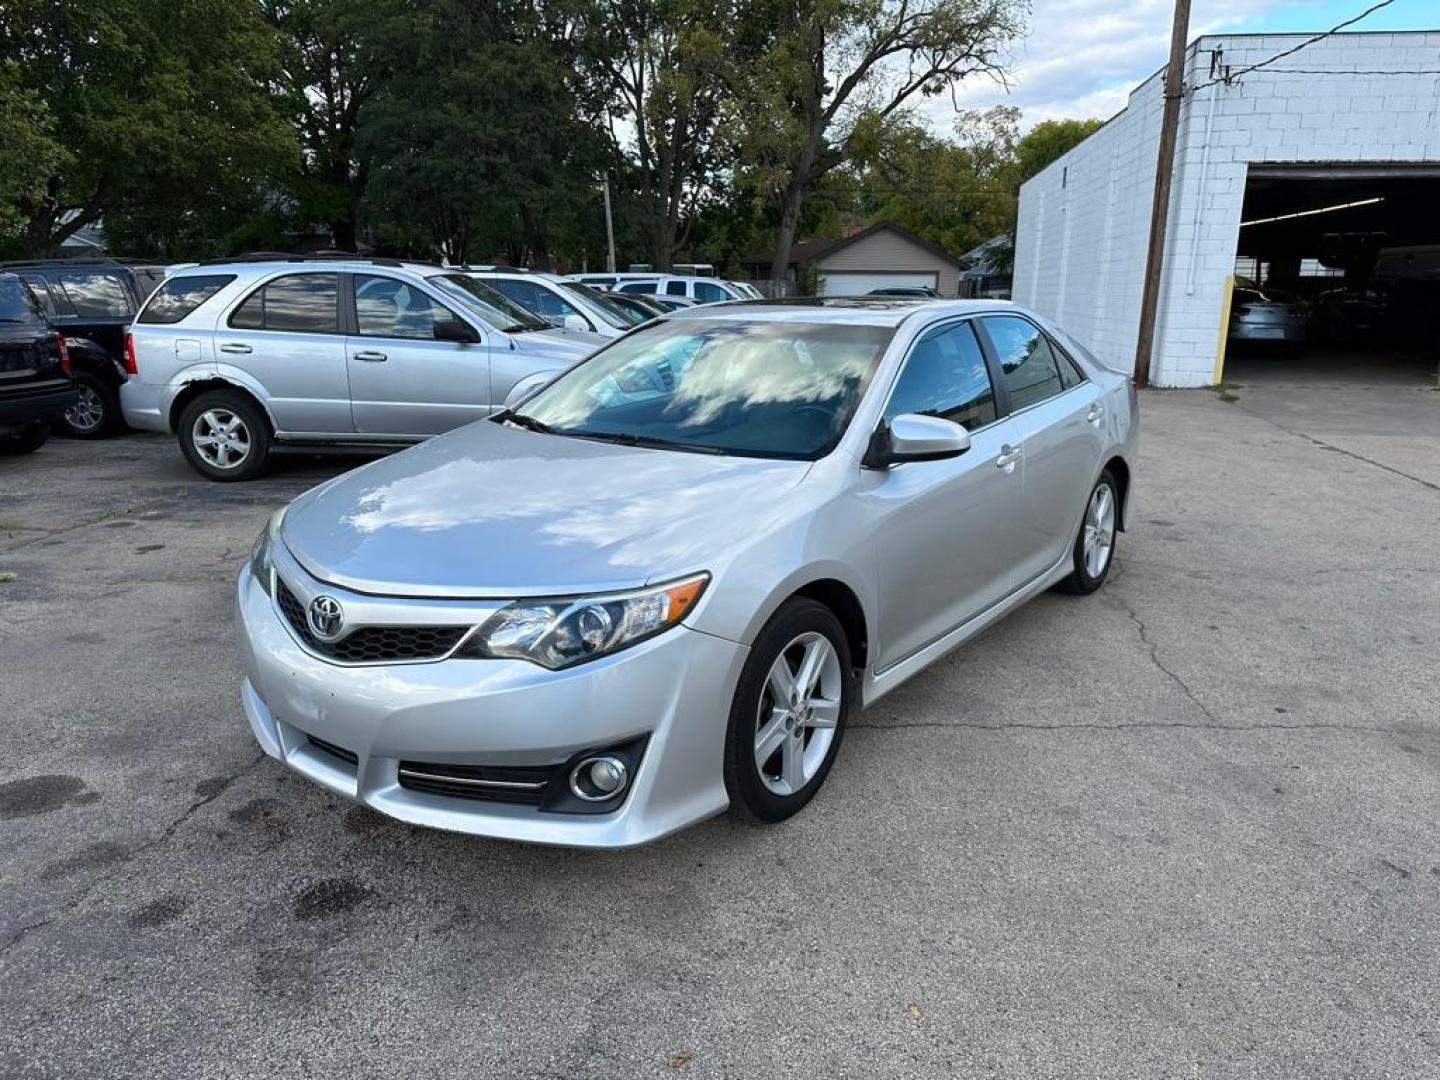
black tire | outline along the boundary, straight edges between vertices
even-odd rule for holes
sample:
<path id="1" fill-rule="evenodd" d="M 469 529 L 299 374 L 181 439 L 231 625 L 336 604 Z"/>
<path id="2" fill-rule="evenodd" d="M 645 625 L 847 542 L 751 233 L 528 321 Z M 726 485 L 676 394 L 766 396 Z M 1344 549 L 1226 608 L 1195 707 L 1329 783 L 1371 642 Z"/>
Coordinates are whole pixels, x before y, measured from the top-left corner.
<path id="1" fill-rule="evenodd" d="M 1121 507 L 1119 486 L 1112 473 L 1107 469 L 1101 474 L 1086 501 L 1086 508 L 1072 548 L 1072 573 L 1056 586 L 1057 590 L 1075 595 L 1087 595 L 1099 589 L 1104 582 L 1114 561 L 1115 548 L 1118 541 Z M 1110 543 L 1107 555 L 1097 573 L 1092 573 L 1087 561 L 1086 538 L 1091 521 L 1091 508 L 1101 488 L 1108 488 L 1110 504 Z"/>
<path id="2" fill-rule="evenodd" d="M 65 412 L 62 423 L 65 434 L 72 438 L 93 439 L 109 437 L 125 429 L 117 389 L 92 371 L 78 371 L 73 377 L 82 397 L 75 407 Z"/>
<path id="3" fill-rule="evenodd" d="M 759 633 L 742 670 L 730 714 L 725 747 L 724 776 L 732 814 L 748 822 L 771 823 L 782 821 L 803 809 L 823 783 L 838 754 L 848 719 L 858 697 L 858 688 L 844 629 L 830 608 L 807 598 L 792 598 L 782 606 Z M 829 744 L 816 770 L 797 792 L 778 793 L 767 785 L 757 758 L 756 742 L 762 698 L 768 700 L 769 671 L 782 652 L 806 634 L 822 634 L 839 660 L 839 711 Z M 807 749 L 823 729 L 813 729 L 802 738 Z M 783 748 L 777 748 L 776 755 L 783 755 Z"/>
<path id="4" fill-rule="evenodd" d="M 50 433 L 50 424 L 41 420 L 33 423 L 17 434 L 0 437 L 0 454 L 15 456 L 31 453 L 39 449 L 48 440 Z"/>
<path id="5" fill-rule="evenodd" d="M 208 479 L 219 482 L 234 482 L 250 480 L 262 476 L 268 468 L 272 439 L 269 422 L 262 411 L 249 396 L 237 390 L 215 390 L 200 394 L 182 410 L 177 426 L 177 437 L 183 454 L 193 468 Z M 226 468 L 208 459 L 196 443 L 197 423 L 209 413 L 212 420 L 224 416 L 239 419 L 236 431 L 243 435 L 246 447 L 243 456 Z"/>

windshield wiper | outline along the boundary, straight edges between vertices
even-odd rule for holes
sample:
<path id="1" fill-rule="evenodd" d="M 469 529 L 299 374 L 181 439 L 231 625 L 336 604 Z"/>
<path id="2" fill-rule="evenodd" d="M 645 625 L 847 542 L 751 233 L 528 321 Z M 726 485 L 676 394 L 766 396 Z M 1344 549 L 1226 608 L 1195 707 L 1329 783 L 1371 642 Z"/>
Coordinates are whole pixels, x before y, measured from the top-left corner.
<path id="1" fill-rule="evenodd" d="M 527 415 L 510 412 L 503 415 L 503 421 L 518 427 L 536 432 L 549 434 L 554 433 L 552 428 L 548 425 Z"/>
<path id="2" fill-rule="evenodd" d="M 718 447 L 694 444 L 689 444 L 641 434 L 620 432 L 597 432 L 568 430 L 555 432 L 555 434 L 631 446 L 662 449 L 693 453 L 716 455 L 725 455 L 727 451 Z"/>

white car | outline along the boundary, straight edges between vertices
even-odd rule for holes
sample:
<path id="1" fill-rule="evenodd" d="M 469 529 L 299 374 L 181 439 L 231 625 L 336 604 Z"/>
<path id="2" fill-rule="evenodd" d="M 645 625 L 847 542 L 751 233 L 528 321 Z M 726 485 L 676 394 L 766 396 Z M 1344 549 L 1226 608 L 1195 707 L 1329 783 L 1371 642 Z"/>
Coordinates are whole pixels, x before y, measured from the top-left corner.
<path id="1" fill-rule="evenodd" d="M 605 339 L 618 337 L 636 325 L 626 312 L 613 308 L 605 302 L 603 296 L 579 281 L 544 272 L 514 271 L 468 271 L 469 276 L 483 282 L 526 310 L 559 328 L 595 334 Z"/>
<path id="2" fill-rule="evenodd" d="M 711 277 L 678 275 L 654 273 L 601 274 L 578 275 L 573 280 L 598 287 L 607 287 L 617 292 L 647 295 L 660 295 L 689 298 L 701 303 L 711 303 L 764 298 L 755 287 Z"/>

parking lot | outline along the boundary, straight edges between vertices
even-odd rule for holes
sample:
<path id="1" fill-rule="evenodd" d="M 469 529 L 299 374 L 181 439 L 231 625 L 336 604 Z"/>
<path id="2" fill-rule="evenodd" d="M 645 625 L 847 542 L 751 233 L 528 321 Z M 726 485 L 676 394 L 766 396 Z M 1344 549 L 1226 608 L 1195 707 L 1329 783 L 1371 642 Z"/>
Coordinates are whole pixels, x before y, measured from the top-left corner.
<path id="1" fill-rule="evenodd" d="M 352 461 L 296 458 L 253 485 L 210 485 L 187 469 L 171 439 L 136 435 L 97 444 L 55 440 L 30 458 L 0 461 L 0 1074 L 7 1078 L 105 1076 L 1048 1076 L 1434 1076 L 1440 1056 L 1440 677 L 1440 393 L 1405 385 L 1244 385 L 1230 392 L 1145 393 L 1138 509 L 1108 585 L 1091 599 L 1046 594 L 857 718 L 829 782 L 803 815 L 767 830 L 715 820 L 647 848 L 610 854 L 543 849 L 417 830 L 344 803 L 260 755 L 240 714 L 231 615 L 233 575 L 269 511 Z"/>

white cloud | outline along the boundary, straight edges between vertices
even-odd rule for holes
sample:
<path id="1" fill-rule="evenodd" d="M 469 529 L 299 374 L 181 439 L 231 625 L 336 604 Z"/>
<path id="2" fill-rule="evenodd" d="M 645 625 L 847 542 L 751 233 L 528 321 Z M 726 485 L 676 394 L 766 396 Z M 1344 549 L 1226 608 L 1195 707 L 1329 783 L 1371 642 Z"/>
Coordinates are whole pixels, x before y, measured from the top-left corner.
<path id="1" fill-rule="evenodd" d="M 956 100 L 962 108 L 985 108 L 1002 103 L 1021 106 L 1024 128 L 1051 117 L 1107 118 L 1124 107 L 1130 91 L 1164 64 L 1168 51 L 1173 0 L 1034 0 L 1028 37 L 1014 46 L 1009 90 L 987 80 L 972 80 L 957 90 Z M 1221 30 L 1239 30 L 1263 12 L 1304 3 L 1300 0 L 1196 0 L 1190 24 L 1190 39 Z M 924 111 L 936 129 L 948 131 L 954 118 L 949 95 L 929 103 Z"/>

